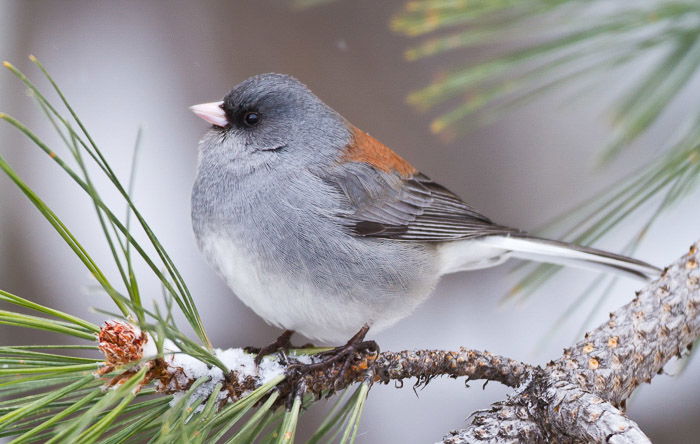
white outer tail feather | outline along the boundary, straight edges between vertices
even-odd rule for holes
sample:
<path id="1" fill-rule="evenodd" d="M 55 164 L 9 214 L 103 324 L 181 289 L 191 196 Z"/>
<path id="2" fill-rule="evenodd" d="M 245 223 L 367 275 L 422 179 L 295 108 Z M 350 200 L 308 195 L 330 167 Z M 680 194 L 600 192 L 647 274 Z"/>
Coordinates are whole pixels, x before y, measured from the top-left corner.
<path id="1" fill-rule="evenodd" d="M 649 264 L 635 259 L 595 249 L 562 242 L 522 235 L 513 235 L 511 236 L 487 236 L 478 240 L 491 247 L 497 248 L 512 252 L 510 257 L 515 257 L 562 265 L 568 265 L 600 271 L 611 271 L 623 274 L 647 281 L 658 277 L 662 270 Z"/>

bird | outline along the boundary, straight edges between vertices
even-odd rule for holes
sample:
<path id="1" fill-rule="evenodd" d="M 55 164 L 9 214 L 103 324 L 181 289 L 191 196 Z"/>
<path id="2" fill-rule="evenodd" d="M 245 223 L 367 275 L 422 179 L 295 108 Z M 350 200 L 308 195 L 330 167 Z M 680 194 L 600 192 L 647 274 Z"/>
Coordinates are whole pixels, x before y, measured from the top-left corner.
<path id="1" fill-rule="evenodd" d="M 644 280 L 654 279 L 661 271 L 647 262 L 592 248 L 539 237 L 496 223 L 463 201 L 460 197 L 421 172 L 381 142 L 349 122 L 295 78 L 286 74 L 269 73 L 253 76 L 239 83 L 220 101 L 191 106 L 192 111 L 211 125 L 199 142 L 198 158 L 191 198 L 191 218 L 196 241 L 201 252 L 240 300 L 267 322 L 286 330 L 278 341 L 286 342 L 293 331 L 323 342 L 362 341 L 369 329 L 377 333 L 409 315 L 428 299 L 440 278 L 447 274 L 496 266 L 512 257 L 605 270 Z"/>

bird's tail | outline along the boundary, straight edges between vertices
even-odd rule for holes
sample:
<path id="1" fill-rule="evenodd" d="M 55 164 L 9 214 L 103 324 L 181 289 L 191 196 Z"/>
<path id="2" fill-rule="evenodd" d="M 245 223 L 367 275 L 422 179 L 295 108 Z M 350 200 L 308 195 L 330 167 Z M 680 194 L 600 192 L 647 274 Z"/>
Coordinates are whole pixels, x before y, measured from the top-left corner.
<path id="1" fill-rule="evenodd" d="M 516 257 L 563 265 L 569 265 L 597 270 L 612 271 L 645 280 L 650 280 L 658 277 L 661 272 L 659 268 L 645 262 L 628 257 L 596 249 L 568 243 L 519 234 L 514 234 L 507 236 L 491 236 L 480 239 L 485 243 L 491 246 L 511 251 L 511 257 Z"/>

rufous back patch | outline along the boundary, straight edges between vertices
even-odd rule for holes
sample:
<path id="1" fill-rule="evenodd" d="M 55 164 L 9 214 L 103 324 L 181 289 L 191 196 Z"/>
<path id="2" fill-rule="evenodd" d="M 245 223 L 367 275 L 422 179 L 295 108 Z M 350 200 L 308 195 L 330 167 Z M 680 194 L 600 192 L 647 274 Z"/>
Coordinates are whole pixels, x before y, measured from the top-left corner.
<path id="1" fill-rule="evenodd" d="M 368 163 L 385 172 L 396 172 L 403 177 L 408 177 L 418 172 L 418 170 L 388 147 L 357 127 L 351 126 L 350 128 L 353 134 L 353 141 L 346 148 L 343 158 L 344 161 Z"/>

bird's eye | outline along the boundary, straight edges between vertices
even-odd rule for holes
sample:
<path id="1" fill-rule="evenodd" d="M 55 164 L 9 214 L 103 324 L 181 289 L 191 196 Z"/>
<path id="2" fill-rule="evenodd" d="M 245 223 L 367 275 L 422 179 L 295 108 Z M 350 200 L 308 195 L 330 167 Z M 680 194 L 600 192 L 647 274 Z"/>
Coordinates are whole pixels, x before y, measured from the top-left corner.
<path id="1" fill-rule="evenodd" d="M 243 120 L 246 125 L 250 127 L 256 126 L 260 121 L 261 119 L 261 115 L 257 112 L 247 112 L 244 116 Z"/>

